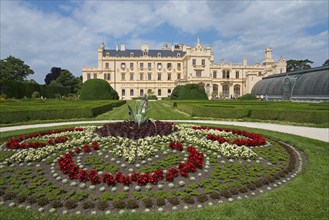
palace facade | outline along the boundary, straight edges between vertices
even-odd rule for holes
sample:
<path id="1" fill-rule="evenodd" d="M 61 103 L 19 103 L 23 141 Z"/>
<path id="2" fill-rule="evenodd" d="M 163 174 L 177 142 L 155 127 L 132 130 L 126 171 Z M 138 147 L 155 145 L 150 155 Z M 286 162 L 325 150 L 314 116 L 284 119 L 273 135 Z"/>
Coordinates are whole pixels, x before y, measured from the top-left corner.
<path id="1" fill-rule="evenodd" d="M 174 88 L 178 85 L 183 85 L 189 83 L 203 83 L 209 98 L 227 98 L 238 97 L 250 92 L 255 84 L 264 77 L 277 73 L 284 73 L 286 70 L 286 62 L 284 58 L 280 58 L 277 62 L 272 58 L 272 48 L 266 48 L 263 63 L 259 64 L 249 65 L 245 56 L 241 64 L 234 64 L 226 63 L 222 59 L 219 64 L 214 63 L 214 54 L 209 46 L 203 47 L 200 43 L 199 37 L 195 46 L 189 46 L 181 44 L 169 47 L 166 43 L 161 50 L 157 50 L 149 49 L 148 44 L 142 44 L 140 49 L 129 50 L 125 48 L 125 44 L 121 44 L 121 48 L 117 43 L 115 49 L 106 49 L 103 42 L 98 50 L 98 67 L 85 67 L 82 69 L 83 75 L 83 82 L 89 79 L 105 79 L 117 91 L 121 99 L 129 100 L 135 97 L 143 96 L 148 93 L 156 95 L 159 99 L 170 96 Z"/>

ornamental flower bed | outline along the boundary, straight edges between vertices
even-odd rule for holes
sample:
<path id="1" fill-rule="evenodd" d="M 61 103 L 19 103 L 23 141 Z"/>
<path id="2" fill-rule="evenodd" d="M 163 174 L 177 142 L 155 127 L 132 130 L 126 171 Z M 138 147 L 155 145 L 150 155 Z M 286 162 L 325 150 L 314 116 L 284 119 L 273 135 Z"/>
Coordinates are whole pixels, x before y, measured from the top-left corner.
<path id="1" fill-rule="evenodd" d="M 105 125 L 99 128 L 92 126 L 42 132 L 12 138 L 3 144 L 0 149 L 0 172 L 3 177 L 0 181 L 0 203 L 9 206 L 20 206 L 40 212 L 75 213 L 93 214 L 98 213 L 108 214 L 125 210 L 138 211 L 173 211 L 179 209 L 191 209 L 257 195 L 283 184 L 295 176 L 302 164 L 299 152 L 290 146 L 266 139 L 261 135 L 244 131 L 173 123 L 147 121 L 145 126 L 136 127 L 128 122 L 121 122 Z"/>

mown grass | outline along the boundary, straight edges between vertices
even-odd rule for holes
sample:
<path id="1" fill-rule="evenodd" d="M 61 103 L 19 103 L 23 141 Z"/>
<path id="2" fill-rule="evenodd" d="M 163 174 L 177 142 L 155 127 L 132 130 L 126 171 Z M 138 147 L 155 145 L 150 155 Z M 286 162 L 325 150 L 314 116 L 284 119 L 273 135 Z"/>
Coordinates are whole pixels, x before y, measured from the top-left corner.
<path id="1" fill-rule="evenodd" d="M 16 208 L 8 208 L 0 207 L 1 219 L 104 219 L 180 219 L 260 219 L 326 219 L 329 214 L 329 187 L 328 183 L 329 179 L 329 143 L 292 135 L 288 135 L 283 133 L 239 127 L 235 126 L 235 128 L 260 133 L 264 135 L 278 138 L 296 147 L 305 153 L 307 160 L 306 169 L 301 173 L 292 181 L 279 188 L 256 197 L 219 205 L 192 210 L 167 213 L 152 212 L 150 213 L 131 213 L 104 215 L 89 216 L 73 215 L 67 216 L 51 214 L 45 214 L 43 215 L 22 209 Z M 24 133 L 30 133 L 35 131 L 46 130 L 46 128 L 30 129 L 31 130 L 1 133 L 1 142 L 9 137 Z M 223 127 L 228 127 L 232 128 L 232 126 L 220 126 Z"/>

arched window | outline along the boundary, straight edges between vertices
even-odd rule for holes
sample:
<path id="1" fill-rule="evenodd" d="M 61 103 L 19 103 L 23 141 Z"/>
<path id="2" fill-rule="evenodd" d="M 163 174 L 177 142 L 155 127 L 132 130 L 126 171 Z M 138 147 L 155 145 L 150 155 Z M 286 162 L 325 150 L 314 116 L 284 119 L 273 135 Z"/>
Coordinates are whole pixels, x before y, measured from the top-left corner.
<path id="1" fill-rule="evenodd" d="M 122 97 L 125 96 L 125 89 L 122 89 Z"/>
<path id="2" fill-rule="evenodd" d="M 171 94 L 171 89 L 168 89 L 168 96 L 172 95 Z"/>
<path id="3" fill-rule="evenodd" d="M 234 88 L 234 97 L 236 98 L 240 96 L 240 87 L 242 86 L 238 85 L 235 85 Z"/>
<path id="4" fill-rule="evenodd" d="M 158 89 L 158 96 L 161 96 L 161 89 Z"/>
<path id="5" fill-rule="evenodd" d="M 132 89 L 130 89 L 130 95 L 131 97 L 134 96 L 134 90 Z"/>
<path id="6" fill-rule="evenodd" d="M 144 96 L 144 90 L 142 89 L 140 89 L 140 96 Z"/>
<path id="7" fill-rule="evenodd" d="M 226 84 L 225 86 L 224 84 L 222 89 L 224 89 L 222 91 L 224 99 L 225 98 L 229 98 L 229 85 Z"/>

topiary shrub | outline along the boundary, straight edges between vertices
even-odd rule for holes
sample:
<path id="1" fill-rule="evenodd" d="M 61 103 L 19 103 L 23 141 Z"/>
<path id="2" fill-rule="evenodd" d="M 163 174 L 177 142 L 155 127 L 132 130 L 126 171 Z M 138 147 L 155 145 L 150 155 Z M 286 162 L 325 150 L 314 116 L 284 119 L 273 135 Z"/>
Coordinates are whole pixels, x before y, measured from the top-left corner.
<path id="1" fill-rule="evenodd" d="M 208 97 L 202 84 L 187 84 L 185 85 L 184 85 L 179 94 L 178 100 L 208 100 Z"/>
<path id="2" fill-rule="evenodd" d="M 94 207 L 94 203 L 91 201 L 84 201 L 82 204 L 83 209 L 89 209 Z"/>
<path id="3" fill-rule="evenodd" d="M 206 194 L 200 194 L 197 196 L 197 200 L 201 203 L 205 203 L 204 202 L 208 201 L 208 198 Z"/>
<path id="4" fill-rule="evenodd" d="M 219 199 L 220 197 L 219 193 L 217 192 L 211 192 L 210 194 L 210 198 L 213 199 Z"/>
<path id="5" fill-rule="evenodd" d="M 181 85 L 179 85 L 175 87 L 171 94 L 170 99 L 173 100 L 177 100 L 181 91 L 181 89 L 184 87 Z"/>
<path id="6" fill-rule="evenodd" d="M 193 196 L 189 195 L 188 195 L 184 197 L 183 196 L 183 201 L 188 204 L 194 204 L 195 202 Z"/>
<path id="7" fill-rule="evenodd" d="M 111 87 L 109 83 L 104 80 L 100 79 L 91 79 L 82 84 L 80 92 L 80 99 L 83 100 L 118 100 L 119 98 L 118 93 Z"/>
<path id="8" fill-rule="evenodd" d="M 257 100 L 257 97 L 256 96 L 249 93 L 246 94 L 240 97 L 238 97 L 238 100 Z"/>

